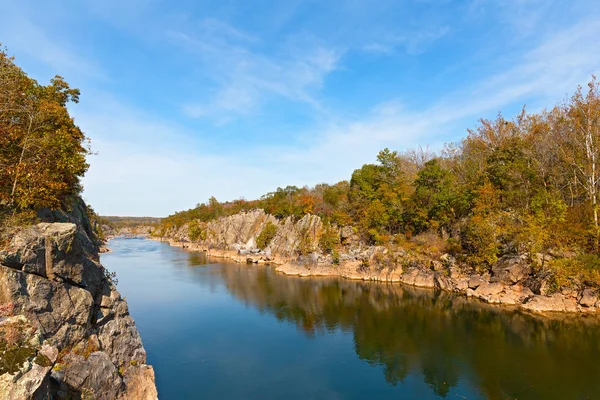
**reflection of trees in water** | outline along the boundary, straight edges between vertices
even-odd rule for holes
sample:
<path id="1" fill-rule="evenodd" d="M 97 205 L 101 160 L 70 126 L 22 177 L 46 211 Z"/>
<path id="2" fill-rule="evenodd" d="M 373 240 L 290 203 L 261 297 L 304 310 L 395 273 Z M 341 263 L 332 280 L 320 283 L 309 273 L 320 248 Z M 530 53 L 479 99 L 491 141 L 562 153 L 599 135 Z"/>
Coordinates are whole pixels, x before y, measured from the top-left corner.
<path id="1" fill-rule="evenodd" d="M 187 258 L 187 262 L 188 266 L 199 266 L 203 265 L 207 263 L 207 258 L 205 253 L 201 252 L 189 252 Z"/>
<path id="2" fill-rule="evenodd" d="M 437 395 L 444 396 L 462 379 L 467 380 L 490 398 L 594 398 L 600 391 L 600 327 L 594 318 L 547 319 L 467 300 L 449 293 L 417 290 L 399 285 L 361 282 L 322 278 L 299 278 L 279 275 L 269 268 L 227 265 L 222 267 L 222 276 L 232 294 L 240 299 L 274 315 L 280 320 L 294 323 L 309 335 L 339 329 L 354 332 L 356 354 L 368 363 L 384 365 L 386 380 L 392 384 L 402 382 L 410 373 L 419 372 Z"/>

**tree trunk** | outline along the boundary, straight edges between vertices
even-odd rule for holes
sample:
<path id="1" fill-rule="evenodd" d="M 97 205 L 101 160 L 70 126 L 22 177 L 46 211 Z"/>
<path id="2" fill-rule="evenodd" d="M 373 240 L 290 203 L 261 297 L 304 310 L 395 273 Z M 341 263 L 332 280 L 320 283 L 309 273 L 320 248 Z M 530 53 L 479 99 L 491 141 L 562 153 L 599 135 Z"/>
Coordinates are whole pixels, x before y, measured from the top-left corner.
<path id="1" fill-rule="evenodd" d="M 11 197 L 10 206 L 13 207 L 15 202 L 15 196 L 18 183 L 19 175 L 19 171 L 24 159 L 25 154 L 27 147 L 27 145 L 31 130 L 33 121 L 33 117 L 30 117 L 29 125 L 27 131 L 26 135 L 24 139 L 22 149 L 17 166 L 15 168 L 15 175 L 12 187 L 11 193 Z"/>

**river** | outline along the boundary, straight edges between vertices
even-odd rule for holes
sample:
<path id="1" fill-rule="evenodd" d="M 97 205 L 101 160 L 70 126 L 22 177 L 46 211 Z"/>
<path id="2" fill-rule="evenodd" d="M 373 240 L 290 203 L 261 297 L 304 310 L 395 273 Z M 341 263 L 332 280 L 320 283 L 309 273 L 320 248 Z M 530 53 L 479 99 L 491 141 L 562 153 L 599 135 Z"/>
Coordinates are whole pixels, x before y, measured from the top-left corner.
<path id="1" fill-rule="evenodd" d="M 541 318 L 503 307 L 488 305 L 444 292 L 413 289 L 402 285 L 351 281 L 334 278 L 303 278 L 281 275 L 268 266 L 248 266 L 207 259 L 202 253 L 190 252 L 151 240 L 118 238 L 108 242 L 112 252 L 101 255 L 101 261 L 106 268 L 117 273 L 119 291 L 127 300 L 148 354 L 148 363 L 154 366 L 160 399 L 383 399 L 387 398 L 426 399 L 596 399 L 600 398 L 600 325 L 596 318 L 585 317 Z"/>

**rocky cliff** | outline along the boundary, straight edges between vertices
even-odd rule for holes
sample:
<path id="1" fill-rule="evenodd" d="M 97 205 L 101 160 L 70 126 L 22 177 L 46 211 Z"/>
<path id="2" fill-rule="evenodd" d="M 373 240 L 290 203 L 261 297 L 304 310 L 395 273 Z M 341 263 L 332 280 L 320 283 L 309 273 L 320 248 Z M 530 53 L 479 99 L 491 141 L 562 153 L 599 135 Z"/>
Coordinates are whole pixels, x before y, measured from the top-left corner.
<path id="1" fill-rule="evenodd" d="M 16 231 L 7 247 L 0 253 L 0 328 L 0 398 L 13 399 L 74 399 L 157 399 L 153 368 L 146 364 L 146 353 L 126 302 L 115 288 L 108 273 L 99 262 L 99 244 L 88 219 L 85 204 L 77 199 L 71 212 L 45 212 L 40 215 L 45 222 Z"/>
<path id="2" fill-rule="evenodd" d="M 401 282 L 412 286 L 439 289 L 463 293 L 469 297 L 478 298 L 488 303 L 509 305 L 533 312 L 596 312 L 600 307 L 597 289 L 582 285 L 575 288 L 556 288 L 551 292 L 548 284 L 550 276 L 547 270 L 535 266 L 527 255 L 507 255 L 483 273 L 460 263 L 448 254 L 439 256 L 424 254 L 402 246 L 368 246 L 360 242 L 352 227 L 334 228 L 339 255 L 325 254 L 319 250 L 319 240 L 324 231 L 324 224 L 318 216 L 307 215 L 296 221 L 289 217 L 281 221 L 259 209 L 214 220 L 207 223 L 194 222 L 166 232 L 161 238 L 176 246 L 207 252 L 209 256 L 226 258 L 243 263 L 268 263 L 277 265 L 276 270 L 289 275 L 310 276 L 340 276 L 350 279 L 395 282 Z M 263 250 L 257 249 L 257 239 L 269 223 L 277 227 L 274 236 Z"/>

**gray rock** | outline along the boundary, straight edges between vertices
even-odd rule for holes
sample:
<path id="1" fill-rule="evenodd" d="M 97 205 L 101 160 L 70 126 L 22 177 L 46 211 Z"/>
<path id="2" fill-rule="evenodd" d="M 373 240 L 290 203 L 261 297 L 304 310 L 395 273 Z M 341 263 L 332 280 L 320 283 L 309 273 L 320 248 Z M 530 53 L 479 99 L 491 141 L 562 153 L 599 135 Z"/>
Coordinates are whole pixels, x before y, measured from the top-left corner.
<path id="1" fill-rule="evenodd" d="M 476 275 L 471 275 L 468 282 L 468 287 L 471 289 L 476 289 L 481 285 L 486 283 L 488 282 L 481 277 L 482 276 Z"/>
<path id="2" fill-rule="evenodd" d="M 574 299 L 566 297 L 560 293 L 556 293 L 551 296 L 546 296 L 536 295 L 532 297 L 520 307 L 529 311 L 542 313 L 545 312 L 574 312 L 578 311 L 577 303 Z"/>
<path id="3" fill-rule="evenodd" d="M 518 283 L 528 277 L 532 272 L 532 268 L 525 256 L 512 257 L 503 257 L 496 263 L 492 267 L 492 271 L 495 277 L 501 282 L 508 284 Z"/>
<path id="4" fill-rule="evenodd" d="M 71 351 L 61 359 L 61 367 L 51 372 L 51 367 L 29 363 L 26 369 L 17 377 L 0 376 L 0 398 L 72 398 L 80 396 L 102 399 L 131 398 L 156 399 L 153 369 L 145 365 L 146 353 L 126 303 L 112 284 L 105 277 L 103 268 L 98 261 L 98 246 L 87 217 L 84 203 L 75 201 L 72 214 L 45 210 L 40 213 L 44 220 L 57 222 L 46 222 L 17 231 L 6 249 L 0 253 L 0 298 L 15 305 L 15 313 L 28 315 L 40 334 L 40 340 L 33 338 L 28 343 L 41 347 L 40 353 L 46 355 L 52 365 L 56 361 L 58 352 Z M 119 373 L 120 368 L 130 376 L 136 379 L 127 379 Z M 145 397 L 126 396 L 139 390 Z"/>
<path id="5" fill-rule="evenodd" d="M 598 300 L 598 295 L 597 291 L 588 288 L 583 290 L 578 300 L 579 304 L 585 307 L 594 307 L 594 306 Z"/>

